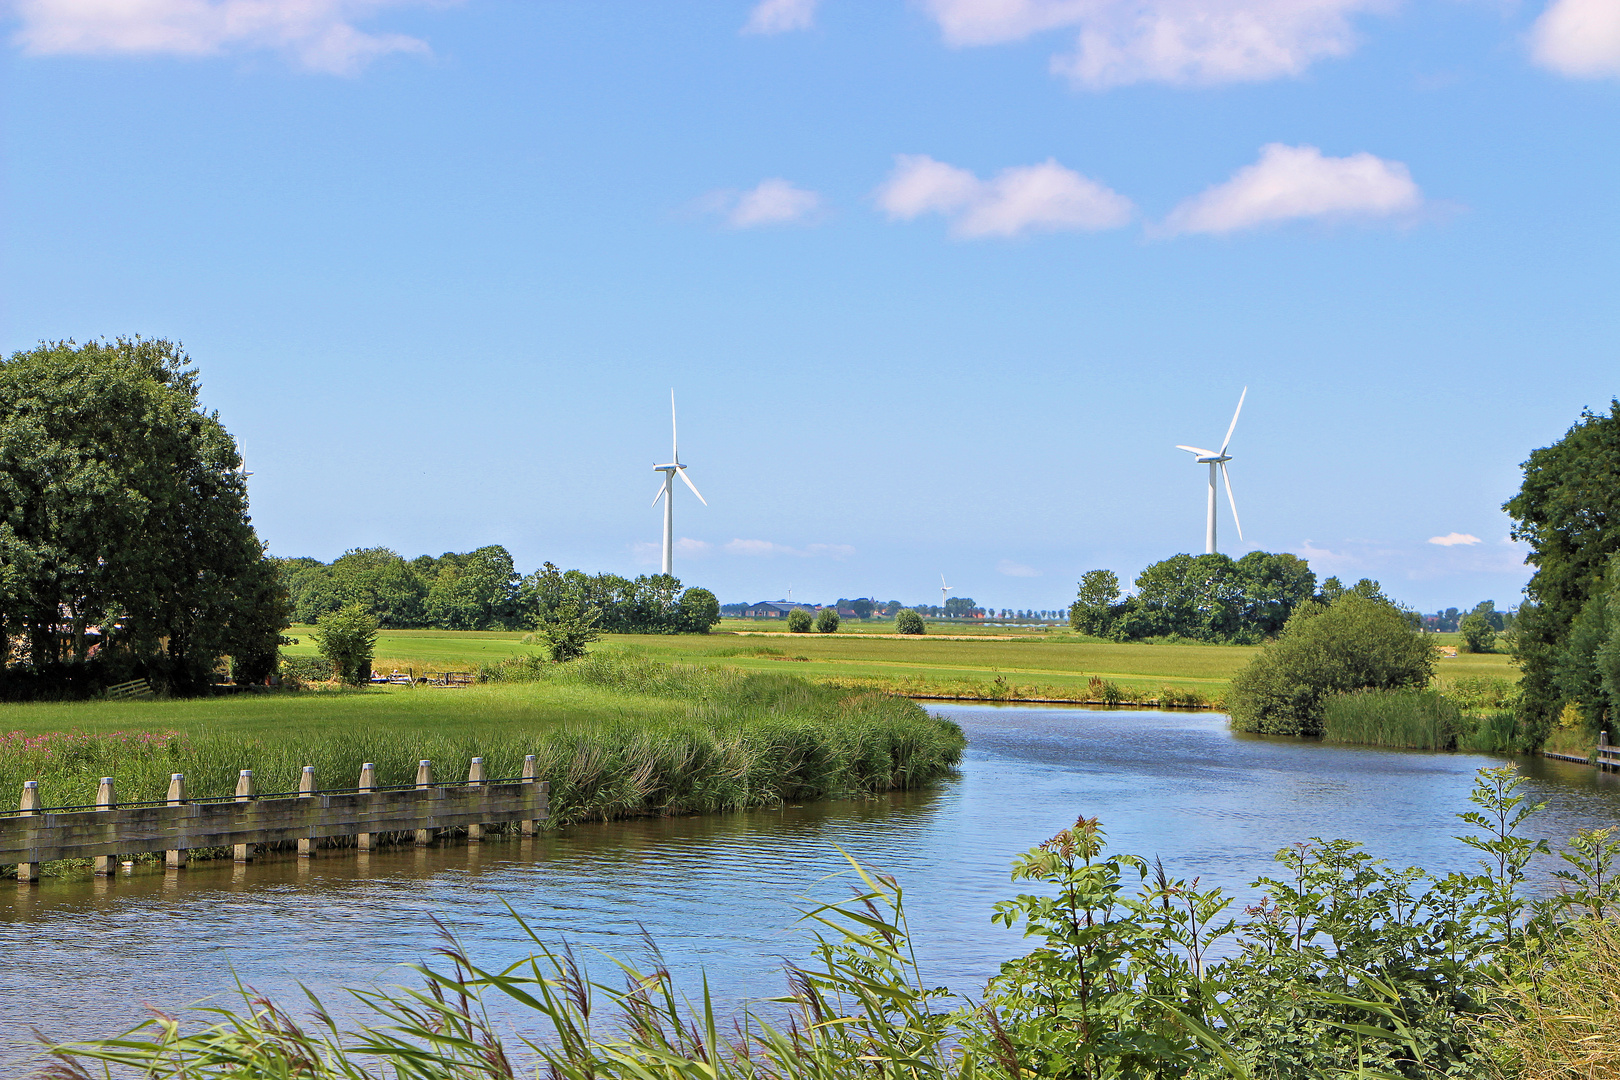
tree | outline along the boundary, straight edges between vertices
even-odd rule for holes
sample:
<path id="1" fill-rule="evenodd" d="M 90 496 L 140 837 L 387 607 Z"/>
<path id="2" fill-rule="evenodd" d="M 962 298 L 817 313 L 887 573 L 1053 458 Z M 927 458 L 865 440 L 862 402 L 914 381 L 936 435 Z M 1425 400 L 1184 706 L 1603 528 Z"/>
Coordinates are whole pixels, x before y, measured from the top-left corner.
<path id="1" fill-rule="evenodd" d="M 972 617 L 976 602 L 970 597 L 951 597 L 946 600 L 944 611 L 947 617 L 958 618 Z"/>
<path id="2" fill-rule="evenodd" d="M 363 685 L 369 683 L 378 627 L 375 617 L 359 603 L 352 603 L 337 611 L 325 614 L 312 635 L 322 656 L 331 662 L 334 672 L 342 681 L 351 685 Z"/>
<path id="3" fill-rule="evenodd" d="M 717 598 L 710 590 L 693 586 L 681 593 L 677 604 L 682 631 L 688 633 L 707 634 L 713 626 L 719 623 L 721 616 L 721 608 Z"/>
<path id="4" fill-rule="evenodd" d="M 114 342 L 48 343 L 0 362 L 0 659 L 20 653 L 23 667 L 7 678 L 83 687 L 138 674 L 181 694 L 208 688 L 221 655 L 265 647 L 267 624 L 282 620 L 284 600 L 265 578 L 273 570 L 247 516 L 246 489 L 236 445 L 215 414 L 201 408 L 199 375 L 181 348 L 168 342 L 121 338 Z"/>
<path id="5" fill-rule="evenodd" d="M 840 624 L 840 618 L 835 608 L 829 607 L 821 610 L 816 616 L 814 622 L 814 628 L 816 632 L 824 634 L 836 633 Z"/>
<path id="6" fill-rule="evenodd" d="M 594 608 L 588 608 L 576 598 L 566 600 L 540 617 L 536 624 L 536 632 L 545 640 L 549 659 L 555 663 L 570 662 L 586 655 L 588 644 L 600 638 L 600 631 L 597 625 L 599 614 Z"/>
<path id="7" fill-rule="evenodd" d="M 796 608 L 789 612 L 787 619 L 787 627 L 790 633 L 808 633 L 812 631 L 813 619 L 809 612 L 801 608 Z"/>
<path id="8" fill-rule="evenodd" d="M 1319 735 L 1323 704 L 1330 695 L 1368 689 L 1426 689 L 1433 674 L 1435 649 L 1393 605 L 1348 591 L 1330 605 L 1306 604 L 1292 615 L 1278 638 L 1269 644 L 1233 679 L 1227 700 L 1235 729 L 1274 734 Z"/>
<path id="9" fill-rule="evenodd" d="M 1494 651 L 1496 632 L 1488 618 L 1476 610 L 1465 617 L 1460 622 L 1459 629 L 1468 652 L 1473 653 L 1488 653 Z"/>
<path id="10" fill-rule="evenodd" d="M 850 606 L 856 617 L 864 621 L 870 619 L 875 609 L 875 603 L 870 598 L 857 598 L 851 602 Z"/>
<path id="11" fill-rule="evenodd" d="M 1516 654 L 1521 666 L 1521 718 L 1537 743 L 1546 735 L 1565 700 L 1557 673 L 1561 667 L 1568 670 L 1573 660 L 1564 657 L 1573 626 L 1594 595 L 1605 591 L 1604 578 L 1610 559 L 1620 547 L 1620 400 L 1612 400 L 1608 414 L 1583 411 L 1579 420 L 1557 443 L 1533 451 L 1524 463 L 1521 490 L 1502 507 L 1514 520 L 1511 536 L 1531 546 L 1526 561 L 1536 568 L 1526 589 L 1533 611 L 1521 610 L 1515 624 Z"/>
<path id="12" fill-rule="evenodd" d="M 926 626 L 922 618 L 914 609 L 901 609 L 896 616 L 896 632 L 905 635 L 923 635 L 926 631 Z"/>
<path id="13" fill-rule="evenodd" d="M 1119 579 L 1113 571 L 1099 569 L 1086 572 L 1079 583 L 1077 599 L 1069 610 L 1069 620 L 1072 628 L 1079 632 L 1099 636 L 1107 634 L 1111 626 L 1113 609 L 1120 599 Z"/>

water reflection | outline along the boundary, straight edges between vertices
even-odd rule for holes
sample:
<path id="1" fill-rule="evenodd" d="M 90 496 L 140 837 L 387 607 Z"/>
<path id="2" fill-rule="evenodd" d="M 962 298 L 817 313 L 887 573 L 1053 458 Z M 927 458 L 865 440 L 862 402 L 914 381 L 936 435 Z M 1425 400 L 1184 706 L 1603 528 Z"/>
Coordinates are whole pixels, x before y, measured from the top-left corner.
<path id="1" fill-rule="evenodd" d="M 1010 894 L 1008 860 L 1084 814 L 1101 816 L 1115 847 L 1163 859 L 1173 874 L 1218 883 L 1241 895 L 1284 843 L 1312 836 L 1359 838 L 1379 857 L 1444 870 L 1470 865 L 1470 853 L 1452 838 L 1475 770 L 1497 759 L 1317 746 L 1293 740 L 1235 736 L 1212 714 L 963 706 L 937 709 L 963 723 L 971 743 L 960 777 L 931 792 L 718 817 L 583 826 L 529 840 L 265 860 L 247 867 L 224 862 L 19 888 L 0 882 L 0 1073 L 17 1073 L 32 1025 L 59 1039 L 109 1033 L 141 1017 L 143 1003 L 170 1010 L 233 988 L 233 975 L 262 991 L 285 995 L 301 981 L 339 1004 L 338 986 L 406 978 L 394 965 L 421 960 L 432 948 L 437 917 L 484 963 L 500 965 L 528 954 L 530 943 L 507 914 L 508 903 L 545 939 L 633 955 L 645 927 L 679 976 L 706 970 L 718 999 L 728 1004 L 781 991 L 778 957 L 804 955 L 804 932 L 794 924 L 800 897 L 836 898 L 848 883 L 824 880 L 845 867 L 839 848 L 901 879 L 928 979 L 971 993 L 1022 940 L 987 923 L 991 903 Z M 1534 831 L 1559 843 L 1579 827 L 1620 822 L 1620 777 L 1536 758 L 1523 763 L 1536 797 L 1549 803 Z"/>

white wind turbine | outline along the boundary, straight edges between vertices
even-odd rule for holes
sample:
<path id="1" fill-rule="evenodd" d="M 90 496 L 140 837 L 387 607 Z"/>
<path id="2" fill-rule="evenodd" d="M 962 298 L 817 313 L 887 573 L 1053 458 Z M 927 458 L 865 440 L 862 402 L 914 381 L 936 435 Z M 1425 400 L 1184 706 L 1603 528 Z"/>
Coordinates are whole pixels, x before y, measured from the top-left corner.
<path id="1" fill-rule="evenodd" d="M 942 612 L 947 602 L 947 593 L 955 588 L 945 584 L 945 576 L 941 573 L 941 578 L 942 586 L 941 590 L 942 594 L 942 602 L 941 606 Z"/>
<path id="2" fill-rule="evenodd" d="M 651 505 L 656 506 L 660 498 L 664 500 L 662 563 L 661 574 L 673 575 L 673 520 L 672 516 L 673 482 L 677 474 L 706 507 L 706 502 L 686 474 L 686 466 L 679 462 L 676 426 L 674 392 L 672 388 L 671 395 L 672 435 L 672 459 L 669 464 L 654 465 L 655 470 L 665 473 L 663 484 Z"/>
<path id="3" fill-rule="evenodd" d="M 1206 554 L 1216 554 L 1216 506 L 1217 502 L 1216 473 L 1218 468 L 1225 486 L 1240 540 L 1243 539 L 1226 463 L 1233 458 L 1226 453 L 1248 390 L 1244 387 L 1224 441 L 1219 451 L 1212 451 L 1192 446 L 1180 445 L 1175 447 L 1193 454 L 1197 463 L 1209 465 L 1206 536 Z"/>

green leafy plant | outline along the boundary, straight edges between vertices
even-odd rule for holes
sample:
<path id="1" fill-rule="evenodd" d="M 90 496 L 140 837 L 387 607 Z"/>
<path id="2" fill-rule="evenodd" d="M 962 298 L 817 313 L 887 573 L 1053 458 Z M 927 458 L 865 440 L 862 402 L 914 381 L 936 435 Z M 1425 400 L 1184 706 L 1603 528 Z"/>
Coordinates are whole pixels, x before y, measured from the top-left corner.
<path id="1" fill-rule="evenodd" d="M 901 609 L 896 616 L 895 629 L 898 634 L 907 635 L 923 635 L 926 631 L 926 625 L 921 615 L 913 609 Z"/>
<path id="2" fill-rule="evenodd" d="M 789 612 L 787 619 L 787 627 L 790 633 L 810 633 L 813 626 L 813 619 L 809 612 L 801 608 L 796 608 Z"/>
<path id="3" fill-rule="evenodd" d="M 827 634 L 836 633 L 840 625 L 840 617 L 836 609 L 828 607 L 818 612 L 814 622 L 814 628 L 817 633 Z"/>
<path id="4" fill-rule="evenodd" d="M 587 608 L 575 597 L 538 616 L 535 630 L 545 642 L 548 656 L 553 663 L 563 663 L 576 660 L 586 655 L 589 643 L 600 639 L 599 612 L 593 608 Z"/>
<path id="5" fill-rule="evenodd" d="M 330 664 L 334 673 L 349 685 L 365 685 L 370 679 L 378 627 L 377 619 L 361 604 L 353 603 L 323 616 L 312 636 L 321 654 Z"/>

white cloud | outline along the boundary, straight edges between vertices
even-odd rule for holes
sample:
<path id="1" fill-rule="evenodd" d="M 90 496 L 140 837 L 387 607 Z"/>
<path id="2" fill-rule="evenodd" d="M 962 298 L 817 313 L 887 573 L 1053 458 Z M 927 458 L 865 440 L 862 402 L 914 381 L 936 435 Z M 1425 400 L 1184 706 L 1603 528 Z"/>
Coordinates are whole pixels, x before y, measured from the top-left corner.
<path id="1" fill-rule="evenodd" d="M 1391 7 L 1398 0 L 923 0 L 923 6 L 937 21 L 947 43 L 958 46 L 986 45 L 1020 40 L 1047 31 L 1072 28 L 1077 34 L 1074 52 L 1052 58 L 1052 69 L 1084 87 L 1099 88 L 1143 82 L 1202 84 L 1254 81 L 1297 75 L 1317 60 L 1349 54 L 1358 40 L 1350 16 Z"/>
<path id="2" fill-rule="evenodd" d="M 824 201 L 818 193 L 798 187 L 783 178 L 768 178 L 747 191 L 724 189 L 711 192 L 697 201 L 696 206 L 702 212 L 721 215 L 733 229 L 809 222 L 824 208 Z"/>
<path id="3" fill-rule="evenodd" d="M 1531 31 L 1532 55 L 1538 63 L 1568 76 L 1590 78 L 1620 75 L 1620 3 L 1615 0 L 1555 0 L 1537 20 Z"/>
<path id="4" fill-rule="evenodd" d="M 812 26 L 815 11 L 819 0 L 761 0 L 752 10 L 742 32 L 746 34 L 759 34 L 770 35 L 791 31 L 808 29 Z"/>
<path id="5" fill-rule="evenodd" d="M 1006 168 L 989 181 L 981 181 L 973 173 L 922 155 L 897 155 L 895 170 L 875 194 L 879 205 L 891 219 L 910 220 L 927 213 L 937 213 L 951 220 L 953 234 L 964 237 L 1015 236 L 1028 231 L 1099 230 L 1124 226 L 1135 213 L 1131 200 L 1086 177 L 1049 160 L 1039 165 Z"/>
<path id="6" fill-rule="evenodd" d="M 268 49 L 287 53 L 309 70 L 353 75 L 374 57 L 395 52 L 428 53 L 427 43 L 404 34 L 363 32 L 354 22 L 385 8 L 424 0 L 14 0 L 11 6 L 20 24 L 13 38 L 28 54 L 167 54 L 187 56 L 213 56 L 241 50 Z"/>
<path id="7" fill-rule="evenodd" d="M 724 545 L 725 550 L 733 554 L 749 556 L 774 556 L 783 555 L 805 558 L 816 557 L 845 558 L 855 553 L 855 547 L 843 544 L 814 543 L 800 549 L 766 540 L 737 538 Z"/>
<path id="8" fill-rule="evenodd" d="M 649 565 L 660 565 L 662 560 L 662 544 L 655 542 L 636 542 L 631 545 L 632 553 L 638 563 Z M 673 546 L 676 554 L 685 557 L 703 557 L 711 552 L 713 546 L 707 542 L 691 538 L 682 537 L 676 539 Z"/>
<path id="9" fill-rule="evenodd" d="M 1470 534 L 1452 532 L 1446 535 L 1431 537 L 1426 542 L 1430 544 L 1448 547 L 1459 545 L 1472 545 L 1482 543 L 1481 539 Z"/>
<path id="10" fill-rule="evenodd" d="M 1326 157 L 1314 146 L 1293 147 L 1275 143 L 1262 147 L 1259 161 L 1236 172 L 1232 178 L 1177 206 L 1162 225 L 1166 233 L 1225 233 L 1269 223 L 1308 218 L 1386 217 L 1416 211 L 1424 201 L 1405 164 L 1389 161 L 1364 152 L 1340 158 Z"/>
<path id="11" fill-rule="evenodd" d="M 1035 568 L 1006 559 L 1001 559 L 997 565 L 997 572 L 1003 575 L 1017 577 L 1034 577 L 1041 576 L 1041 571 Z"/>

